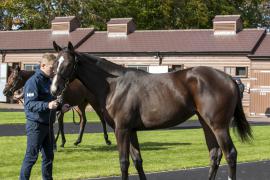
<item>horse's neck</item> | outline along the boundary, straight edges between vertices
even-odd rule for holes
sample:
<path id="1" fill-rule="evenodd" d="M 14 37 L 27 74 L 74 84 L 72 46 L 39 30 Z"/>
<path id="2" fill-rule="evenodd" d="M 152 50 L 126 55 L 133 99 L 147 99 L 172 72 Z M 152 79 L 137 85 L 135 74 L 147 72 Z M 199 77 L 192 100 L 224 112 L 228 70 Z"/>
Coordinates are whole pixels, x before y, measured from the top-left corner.
<path id="1" fill-rule="evenodd" d="M 128 69 L 124 67 L 117 64 L 111 62 L 105 59 L 101 59 L 97 62 L 97 66 L 105 71 L 110 73 L 111 74 L 115 76 L 121 76 L 125 74 L 127 70 Z"/>
<path id="2" fill-rule="evenodd" d="M 109 88 L 109 83 L 107 82 L 107 78 L 110 77 L 112 77 L 112 75 L 96 66 L 97 65 L 89 60 L 82 58 L 83 59 L 79 59 L 79 63 L 77 67 L 77 73 L 76 75 L 79 80 L 86 86 L 88 90 L 94 94 L 99 100 L 106 98 L 107 93 Z"/>
<path id="3" fill-rule="evenodd" d="M 126 74 L 126 73 L 131 71 L 137 73 L 143 73 L 147 74 L 148 72 L 142 70 L 131 68 L 124 67 L 122 66 L 109 61 L 103 58 L 101 59 L 97 62 L 97 66 L 107 72 L 115 76 L 122 76 Z"/>
<path id="4" fill-rule="evenodd" d="M 114 76 L 122 76 L 126 74 L 126 72 L 131 72 L 129 71 L 141 73 L 148 74 L 148 72 L 138 69 L 131 68 L 127 68 L 120 65 L 107 60 L 105 58 L 101 58 L 97 57 L 84 53 L 77 53 L 84 59 L 90 59 L 94 61 L 97 67 Z"/>

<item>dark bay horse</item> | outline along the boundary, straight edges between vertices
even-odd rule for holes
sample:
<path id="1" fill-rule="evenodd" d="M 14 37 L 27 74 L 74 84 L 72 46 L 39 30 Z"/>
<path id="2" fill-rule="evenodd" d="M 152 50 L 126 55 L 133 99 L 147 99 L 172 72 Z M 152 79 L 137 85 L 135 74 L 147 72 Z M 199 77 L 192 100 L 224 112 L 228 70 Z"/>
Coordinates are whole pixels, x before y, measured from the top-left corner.
<path id="1" fill-rule="evenodd" d="M 165 128 L 171 127 L 183 122 L 196 113 L 202 126 L 209 151 L 210 161 L 209 179 L 214 180 L 223 154 L 227 160 L 229 171 L 228 178 L 231 180 L 236 180 L 237 152 L 230 135 L 229 130 L 230 124 L 232 121 L 242 141 L 247 141 L 253 138 L 250 126 L 244 114 L 239 90 L 236 84 L 228 74 L 209 67 L 196 67 L 170 73 L 158 74 L 152 74 L 145 72 L 128 69 L 103 59 L 83 53 L 76 52 L 70 42 L 67 48 L 62 48 L 54 42 L 54 47 L 58 54 L 57 58 L 58 62 L 55 65 L 55 75 L 51 87 L 52 94 L 59 95 L 67 84 L 75 78 L 77 78 L 94 94 L 109 125 L 114 128 L 117 142 L 122 178 L 124 180 L 128 180 L 129 154 L 130 154 L 141 180 L 146 179 L 142 164 L 142 160 L 137 135 L 138 130 Z"/>
<path id="2" fill-rule="evenodd" d="M 10 97 L 14 96 L 14 94 L 15 92 L 23 87 L 28 79 L 36 72 L 34 71 L 21 71 L 19 66 L 16 66 L 13 70 L 13 68 L 9 71 L 11 71 L 4 88 L 3 93 L 5 96 Z"/>
<path id="3" fill-rule="evenodd" d="M 81 142 L 86 122 L 87 121 L 85 113 L 85 109 L 89 102 L 90 106 L 91 105 L 98 115 L 102 123 L 104 133 L 104 137 L 106 144 L 110 145 L 111 143 L 108 137 L 105 120 L 103 120 L 102 115 L 100 111 L 95 98 L 85 87 L 79 80 L 76 79 L 72 82 L 71 82 L 63 96 L 64 103 L 68 103 L 72 106 L 77 106 L 76 111 L 80 118 L 80 125 L 79 136 L 74 144 L 77 145 Z M 29 71 L 21 70 L 17 65 L 11 72 L 9 76 L 5 87 L 3 91 L 3 94 L 8 97 L 13 96 L 14 92 L 22 88 L 26 82 L 36 71 Z M 62 141 L 61 147 L 63 147 L 66 141 L 64 131 L 64 125 L 63 121 L 64 117 L 64 113 L 59 112 L 57 118 L 59 127 L 56 139 L 57 142 L 59 132 L 61 133 Z"/>

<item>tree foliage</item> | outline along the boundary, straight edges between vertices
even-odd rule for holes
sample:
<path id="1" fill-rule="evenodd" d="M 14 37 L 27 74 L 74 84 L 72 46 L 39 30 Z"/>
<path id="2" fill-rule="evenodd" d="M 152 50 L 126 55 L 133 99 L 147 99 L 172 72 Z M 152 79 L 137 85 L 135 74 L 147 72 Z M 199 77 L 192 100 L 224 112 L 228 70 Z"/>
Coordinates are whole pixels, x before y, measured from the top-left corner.
<path id="1" fill-rule="evenodd" d="M 83 27 L 94 27 L 99 30 L 106 30 L 106 23 L 110 18 L 133 17 L 137 25 L 137 29 L 161 29 L 212 28 L 212 20 L 215 15 L 241 14 L 245 27 L 269 27 L 270 11 L 270 4 L 268 0 L 182 0 L 96 0 L 0 0 L 0 30 L 23 29 L 41 29 L 50 28 L 51 21 L 57 16 L 69 16 L 74 15 L 79 18 Z"/>

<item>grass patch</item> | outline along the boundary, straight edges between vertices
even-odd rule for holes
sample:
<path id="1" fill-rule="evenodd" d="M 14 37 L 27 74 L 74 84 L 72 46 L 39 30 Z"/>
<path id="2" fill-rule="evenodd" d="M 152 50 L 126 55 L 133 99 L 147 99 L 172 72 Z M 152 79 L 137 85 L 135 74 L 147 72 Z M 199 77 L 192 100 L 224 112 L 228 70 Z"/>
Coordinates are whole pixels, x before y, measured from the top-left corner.
<path id="1" fill-rule="evenodd" d="M 149 131 L 138 133 L 142 151 L 142 155 L 144 162 L 144 168 L 146 172 L 151 172 L 165 170 L 172 170 L 203 166 L 208 166 L 209 163 L 208 152 L 204 139 L 202 129 L 194 129 L 190 130 Z M 67 135 L 68 141 L 65 148 L 59 148 L 55 155 L 54 168 L 53 172 L 55 179 L 78 179 L 103 176 L 119 175 L 120 173 L 117 148 L 114 136 L 111 132 L 109 136 L 113 143 L 112 147 L 105 145 L 102 134 L 98 133 L 96 134 L 85 134 L 83 143 L 77 147 L 72 144 L 76 139 L 78 135 Z M 19 173 L 25 150 L 26 137 L 22 136 L 18 137 L 0 137 L 0 150 L 1 154 L 0 161 L 0 179 L 18 179 Z M 258 127 L 253 127 L 254 137 L 254 141 L 250 144 L 241 144 L 232 132 L 232 134 L 238 153 L 238 162 L 254 161 L 270 159 L 270 150 L 269 152 L 270 143 L 269 139 L 270 135 L 270 126 Z M 40 168 L 41 163 L 40 158 L 32 171 L 32 179 L 41 179 Z M 132 174 L 136 173 L 135 169 L 131 163 L 129 172 Z M 225 164 L 224 157 L 221 163 Z"/>
<path id="2" fill-rule="evenodd" d="M 0 121 L 0 125 L 3 124 L 25 124 L 26 120 L 25 119 L 25 113 L 23 112 L 0 112 L 0 117 L 1 117 Z M 86 112 L 86 117 L 88 122 L 100 122 L 100 120 L 98 116 L 95 112 Z M 65 113 L 64 120 L 64 122 L 73 122 L 73 115 L 72 111 L 68 111 L 70 112 Z M 78 115 L 74 110 L 75 120 L 76 122 L 80 122 L 78 121 L 80 120 Z M 192 117 L 191 116 L 190 120 L 197 120 L 197 116 L 196 115 Z"/>

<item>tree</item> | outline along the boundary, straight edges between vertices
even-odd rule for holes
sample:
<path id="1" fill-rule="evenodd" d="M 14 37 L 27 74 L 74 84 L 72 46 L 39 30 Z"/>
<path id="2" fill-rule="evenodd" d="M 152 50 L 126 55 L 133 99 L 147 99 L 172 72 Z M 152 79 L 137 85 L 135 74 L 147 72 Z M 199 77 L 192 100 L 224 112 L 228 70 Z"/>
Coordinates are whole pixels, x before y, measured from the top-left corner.
<path id="1" fill-rule="evenodd" d="M 262 15 L 262 22 L 258 24 L 258 26 L 267 28 L 267 29 L 269 33 L 270 27 L 270 2 L 268 0 L 264 0 L 261 4 L 260 7 L 260 11 Z"/>
<path id="2" fill-rule="evenodd" d="M 0 30 L 23 29 L 41 29 L 50 28 L 52 20 L 57 16 L 67 16 L 74 15 L 79 18 L 82 27 L 94 27 L 98 30 L 106 30 L 106 22 L 112 18 L 133 17 L 136 23 L 138 29 L 165 29 L 208 28 L 212 28 L 212 19 L 217 15 L 223 15 L 240 14 L 244 22 L 244 27 L 269 26 L 270 17 L 269 12 L 269 1 L 265 0 L 239 0 L 237 1 L 231 0 L 148 0 L 87 0 L 3 0 L 0 3 Z"/>
<path id="3" fill-rule="evenodd" d="M 0 26 L 1 30 L 11 30 L 13 25 L 13 20 L 14 18 L 18 18 L 18 14 L 20 10 L 20 5 L 18 1 L 16 0 L 4 0 L 0 2 Z"/>

